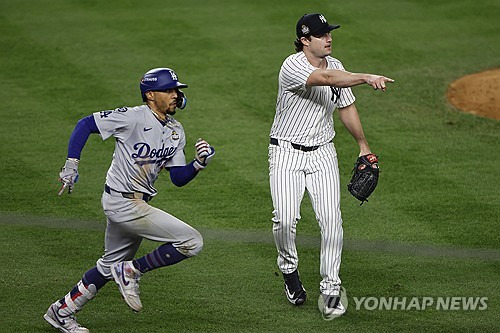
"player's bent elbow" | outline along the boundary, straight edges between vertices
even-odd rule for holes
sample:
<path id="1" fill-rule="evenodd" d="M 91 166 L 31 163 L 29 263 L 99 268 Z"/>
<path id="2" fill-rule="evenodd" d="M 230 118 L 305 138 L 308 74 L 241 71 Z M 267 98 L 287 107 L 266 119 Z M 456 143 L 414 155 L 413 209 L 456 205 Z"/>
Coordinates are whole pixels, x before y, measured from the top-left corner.
<path id="1" fill-rule="evenodd" d="M 172 183 L 177 187 L 181 187 L 187 184 L 188 183 L 183 182 L 179 182 L 172 180 Z"/>

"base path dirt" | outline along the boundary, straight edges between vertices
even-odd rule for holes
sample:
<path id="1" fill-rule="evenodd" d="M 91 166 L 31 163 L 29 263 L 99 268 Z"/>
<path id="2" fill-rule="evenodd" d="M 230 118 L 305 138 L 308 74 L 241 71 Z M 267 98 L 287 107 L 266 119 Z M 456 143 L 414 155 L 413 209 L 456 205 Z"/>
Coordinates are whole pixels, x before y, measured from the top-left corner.
<path id="1" fill-rule="evenodd" d="M 500 120 L 500 67 L 482 72 L 465 76 L 451 83 L 448 88 L 447 95 L 448 101 L 458 109 L 480 116 Z"/>

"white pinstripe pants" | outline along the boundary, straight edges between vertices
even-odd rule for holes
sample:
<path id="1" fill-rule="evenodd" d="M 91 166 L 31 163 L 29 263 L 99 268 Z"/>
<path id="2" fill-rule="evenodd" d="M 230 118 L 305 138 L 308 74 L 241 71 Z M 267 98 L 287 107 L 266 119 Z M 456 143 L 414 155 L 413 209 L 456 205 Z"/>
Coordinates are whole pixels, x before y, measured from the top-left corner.
<path id="1" fill-rule="evenodd" d="M 340 209 L 340 186 L 337 156 L 333 143 L 326 144 L 314 151 L 306 152 L 294 149 L 291 144 L 280 140 L 278 145 L 269 145 L 269 166 L 270 186 L 273 205 L 273 233 L 278 253 L 277 263 L 282 272 L 288 274 L 296 270 L 298 266 L 298 256 L 295 242 L 297 224 L 300 219 L 300 206 L 306 188 L 309 194 L 316 217 L 320 227 L 321 235 L 320 272 L 322 279 L 319 290 L 326 295 L 339 290 L 341 281 L 339 277 L 343 239 L 342 219 Z"/>

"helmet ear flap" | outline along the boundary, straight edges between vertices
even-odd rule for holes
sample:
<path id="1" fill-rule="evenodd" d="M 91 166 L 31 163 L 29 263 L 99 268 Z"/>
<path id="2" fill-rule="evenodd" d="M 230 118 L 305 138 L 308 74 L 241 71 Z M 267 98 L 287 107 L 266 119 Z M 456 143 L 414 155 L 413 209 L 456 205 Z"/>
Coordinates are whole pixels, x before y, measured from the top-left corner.
<path id="1" fill-rule="evenodd" d="M 179 89 L 178 88 L 177 95 L 177 102 L 176 106 L 180 109 L 184 109 L 185 108 L 187 103 L 187 99 L 184 93 Z"/>

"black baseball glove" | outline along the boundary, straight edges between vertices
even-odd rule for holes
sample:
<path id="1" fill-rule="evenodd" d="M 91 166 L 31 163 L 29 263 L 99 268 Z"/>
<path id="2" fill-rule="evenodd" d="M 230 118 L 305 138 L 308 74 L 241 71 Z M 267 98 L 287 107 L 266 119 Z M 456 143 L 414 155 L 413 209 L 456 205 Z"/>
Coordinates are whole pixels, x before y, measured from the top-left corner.
<path id="1" fill-rule="evenodd" d="M 349 184 L 348 185 L 348 189 L 351 194 L 359 200 L 360 200 L 362 205 L 375 189 L 377 185 L 379 176 L 378 157 L 374 154 L 369 154 L 358 157 L 358 158 L 354 166 L 353 175 Z"/>

